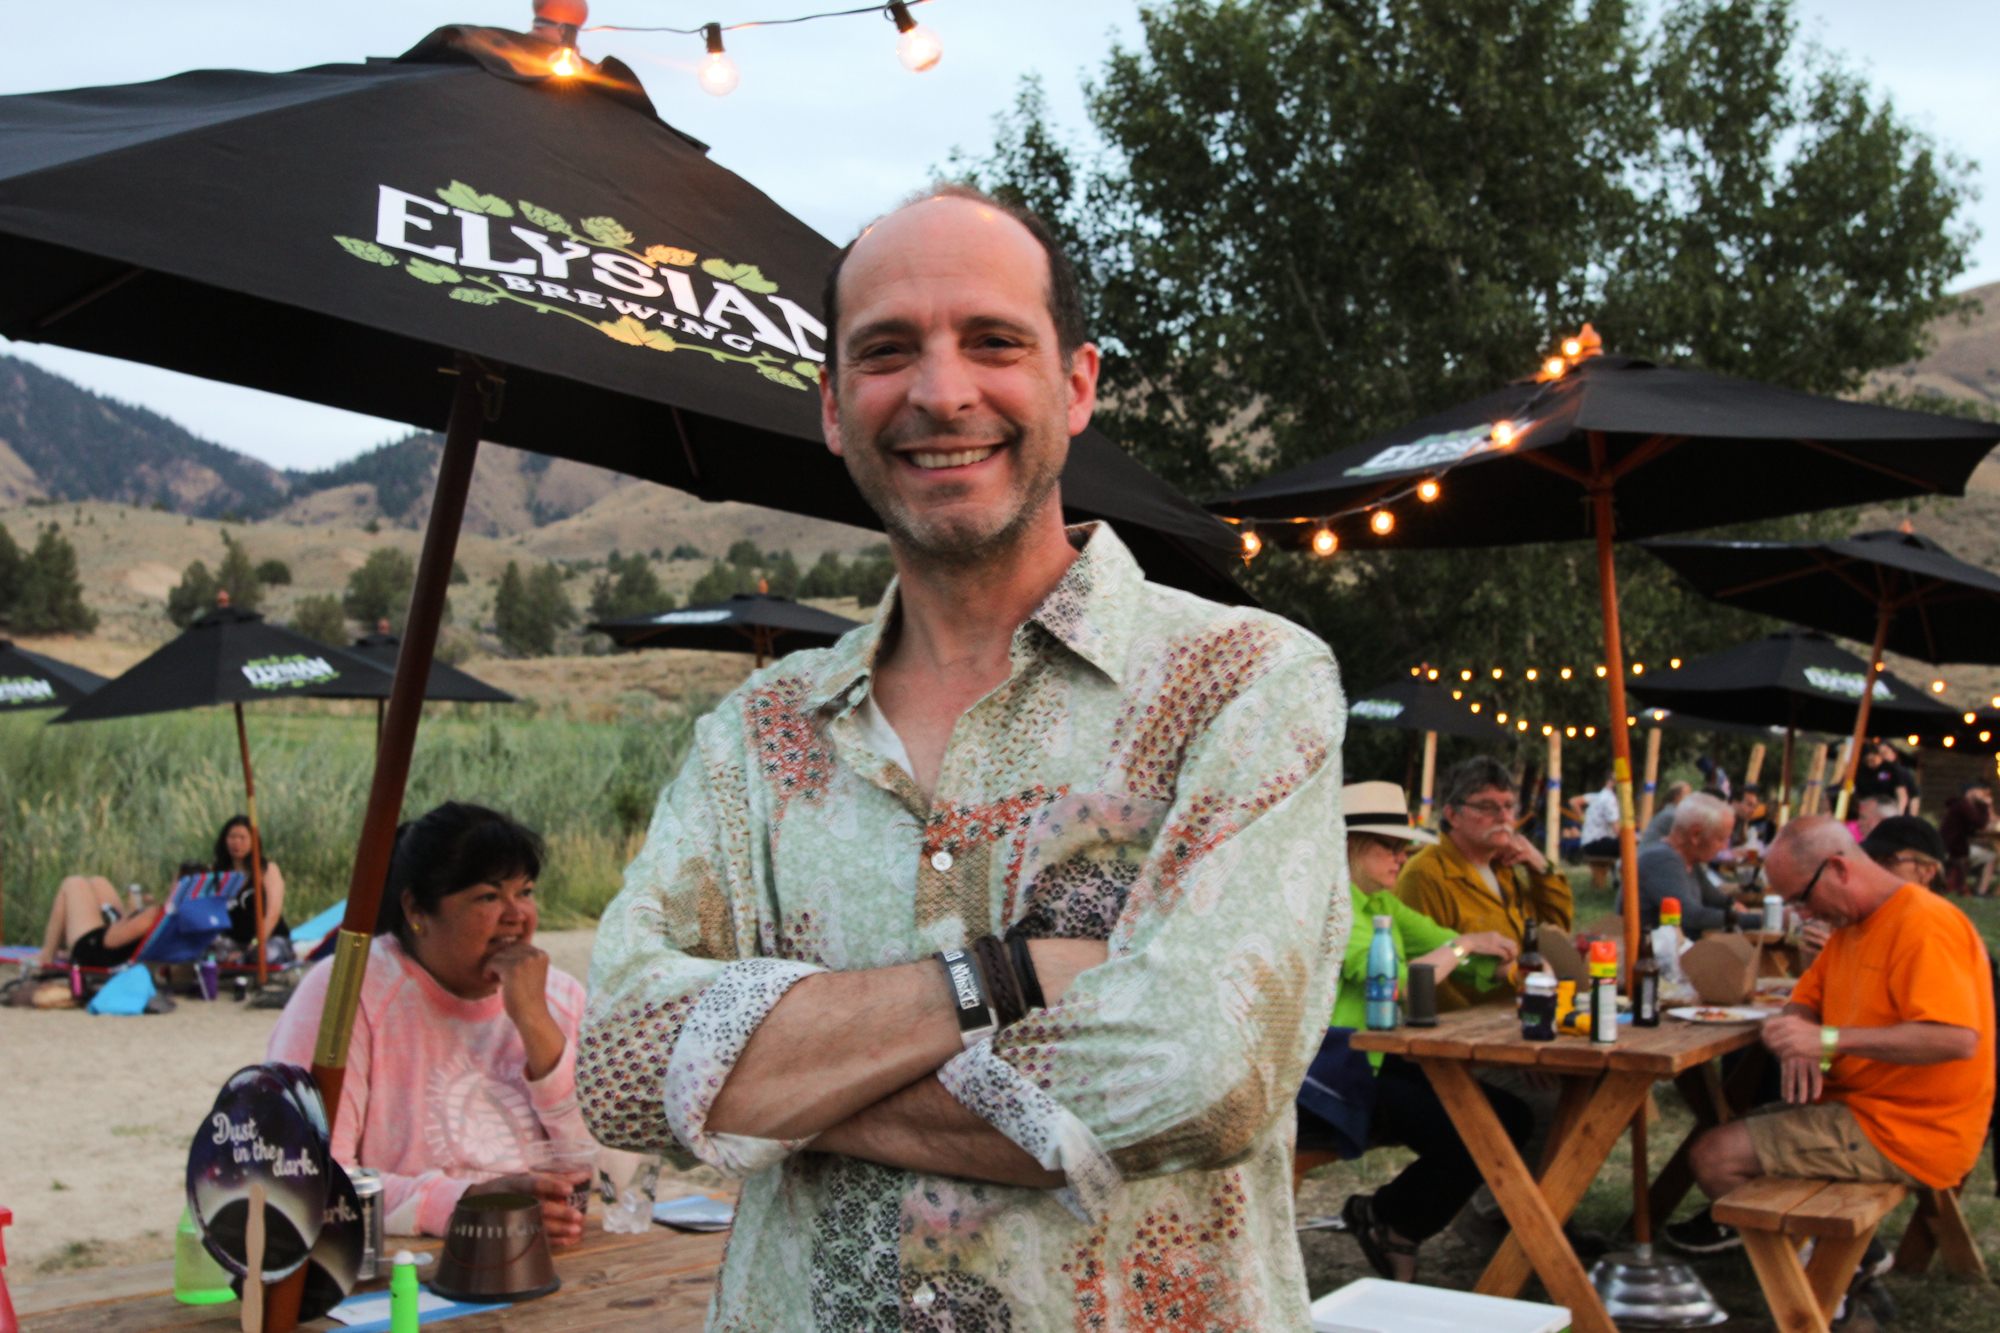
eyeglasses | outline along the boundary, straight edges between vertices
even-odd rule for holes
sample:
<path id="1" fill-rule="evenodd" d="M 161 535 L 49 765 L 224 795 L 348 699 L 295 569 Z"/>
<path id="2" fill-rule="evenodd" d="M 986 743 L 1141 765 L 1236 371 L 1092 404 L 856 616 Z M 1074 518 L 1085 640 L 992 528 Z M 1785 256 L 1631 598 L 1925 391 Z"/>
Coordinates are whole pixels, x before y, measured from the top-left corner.
<path id="1" fill-rule="evenodd" d="M 1892 866 L 1907 866 L 1913 871 L 1926 876 L 1934 875 L 1940 867 L 1940 863 L 1921 853 L 1907 852 L 1891 858 L 1888 864 Z"/>
<path id="2" fill-rule="evenodd" d="M 1466 801 L 1461 804 L 1460 808 L 1475 811 L 1489 818 L 1510 818 L 1518 812 L 1518 803 L 1511 801 L 1506 802 L 1488 801 Z"/>
<path id="3" fill-rule="evenodd" d="M 1837 855 L 1824 859 L 1799 894 L 1791 902 L 1812 911 L 1811 896 L 1821 876 L 1829 865 L 1840 858 Z"/>

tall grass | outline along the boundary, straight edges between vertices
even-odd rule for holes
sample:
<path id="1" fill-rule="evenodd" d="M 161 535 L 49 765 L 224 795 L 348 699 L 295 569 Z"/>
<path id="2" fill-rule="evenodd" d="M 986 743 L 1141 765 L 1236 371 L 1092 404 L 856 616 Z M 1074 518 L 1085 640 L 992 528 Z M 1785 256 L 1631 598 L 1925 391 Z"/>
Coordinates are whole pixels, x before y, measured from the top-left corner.
<path id="1" fill-rule="evenodd" d="M 162 890 L 182 860 L 207 860 L 222 820 L 245 807 L 234 722 L 226 709 L 198 712 L 66 726 L 47 726 L 45 714 L 0 718 L 0 887 L 5 942 L 39 944 L 54 890 L 64 875 L 84 872 Z M 405 804 L 405 818 L 448 798 L 476 801 L 505 811 L 542 833 L 550 853 L 540 883 L 545 923 L 561 926 L 593 919 L 608 901 L 646 828 L 657 793 L 677 769 L 705 700 L 672 706 L 632 694 L 621 699 L 618 721 L 577 721 L 556 709 L 431 707 L 419 732 Z M 287 917 L 295 922 L 345 897 L 373 764 L 373 710 L 304 703 L 260 706 L 247 712 L 266 853 L 285 871 Z"/>

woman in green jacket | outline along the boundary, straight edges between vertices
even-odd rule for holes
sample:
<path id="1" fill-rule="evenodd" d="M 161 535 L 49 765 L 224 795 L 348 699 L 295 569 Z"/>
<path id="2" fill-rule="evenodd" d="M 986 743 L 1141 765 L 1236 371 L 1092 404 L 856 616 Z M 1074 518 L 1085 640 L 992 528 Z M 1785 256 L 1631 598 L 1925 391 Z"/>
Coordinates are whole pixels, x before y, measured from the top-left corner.
<path id="1" fill-rule="evenodd" d="M 1399 994 L 1411 963 L 1433 966 L 1439 982 L 1455 974 L 1462 985 L 1481 992 L 1502 984 L 1498 971 L 1517 955 L 1516 941 L 1494 931 L 1458 934 L 1404 904 L 1393 891 L 1396 876 L 1416 845 L 1435 842 L 1435 835 L 1410 824 L 1402 788 L 1392 783 L 1367 781 L 1343 789 L 1353 921 L 1331 1023 L 1335 1029 L 1360 1029 L 1364 1024 L 1366 970 L 1375 917 L 1388 917 L 1397 955 Z M 1413 1150 L 1418 1158 L 1374 1194 L 1349 1196 L 1341 1217 L 1377 1273 L 1397 1281 L 1413 1281 L 1417 1246 L 1448 1224 L 1482 1182 L 1479 1171 L 1422 1070 L 1399 1057 L 1370 1053 L 1367 1058 L 1376 1068 L 1375 1103 L 1367 1146 L 1401 1145 Z M 1481 1084 L 1505 1129 L 1518 1147 L 1528 1137 L 1532 1117 L 1526 1105 L 1509 1093 Z M 1299 1107 L 1299 1151 L 1330 1146 L 1329 1126 L 1303 1106 Z"/>

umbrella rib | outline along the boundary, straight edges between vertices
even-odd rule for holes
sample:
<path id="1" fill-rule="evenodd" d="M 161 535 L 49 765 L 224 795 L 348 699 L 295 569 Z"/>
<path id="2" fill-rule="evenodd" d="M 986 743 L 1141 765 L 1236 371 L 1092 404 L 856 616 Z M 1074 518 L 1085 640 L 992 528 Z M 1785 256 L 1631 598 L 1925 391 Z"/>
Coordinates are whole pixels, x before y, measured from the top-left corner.
<path id="1" fill-rule="evenodd" d="M 689 469 L 691 479 L 697 487 L 702 483 L 703 477 L 690 440 L 683 415 L 678 407 L 672 407 L 669 412 L 674 423 L 679 444 Z"/>
<path id="2" fill-rule="evenodd" d="M 1794 442 L 1804 447 L 1825 453 L 1849 463 L 1874 471 L 1917 488 L 1921 492 L 1929 494 L 1943 493 L 1937 485 L 1914 475 L 1834 447 L 1822 441 L 1804 438 L 1795 438 Z"/>
<path id="3" fill-rule="evenodd" d="M 1615 485 L 1632 472 L 1652 461 L 1665 452 L 1686 440 L 1685 435 L 1656 435 L 1649 439 L 1608 470 L 1606 480 Z"/>
<path id="4" fill-rule="evenodd" d="M 1530 463 L 1555 473 L 1583 487 L 1588 487 L 1591 483 L 1591 475 L 1541 451 L 1532 451 L 1518 455 L 1523 462 Z"/>
<path id="5" fill-rule="evenodd" d="M 133 266 L 35 319 L 29 326 L 32 331 L 38 333 L 47 329 L 81 309 L 112 293 L 148 271 L 144 267 Z"/>

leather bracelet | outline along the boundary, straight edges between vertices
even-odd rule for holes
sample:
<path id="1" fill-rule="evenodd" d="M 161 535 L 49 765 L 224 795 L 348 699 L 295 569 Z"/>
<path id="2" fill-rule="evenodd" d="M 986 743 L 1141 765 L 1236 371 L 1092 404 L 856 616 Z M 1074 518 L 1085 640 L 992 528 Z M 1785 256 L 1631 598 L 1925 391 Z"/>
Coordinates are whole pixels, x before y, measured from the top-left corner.
<path id="1" fill-rule="evenodd" d="M 990 1036 L 998 1028 L 986 984 L 973 953 L 963 949 L 946 949 L 934 955 L 944 971 L 953 1000 L 962 1044 L 968 1049 Z"/>
<path id="2" fill-rule="evenodd" d="M 1823 1073 L 1831 1072 L 1839 1040 L 1839 1028 L 1823 1025 L 1820 1030 L 1820 1041 L 1821 1049 L 1820 1068 Z"/>
<path id="3" fill-rule="evenodd" d="M 1047 1004 L 1032 957 L 1027 938 L 1022 935 L 1010 935 L 1008 939 L 1009 950 L 1022 991 L 1026 1007 L 1031 1011 L 1046 1008 Z"/>
<path id="4" fill-rule="evenodd" d="M 1001 1027 L 1009 1026 L 1025 1016 L 1026 1006 L 1022 986 L 1006 946 L 998 937 L 989 934 L 974 940 L 970 949 L 987 981 L 997 1024 Z"/>

